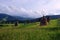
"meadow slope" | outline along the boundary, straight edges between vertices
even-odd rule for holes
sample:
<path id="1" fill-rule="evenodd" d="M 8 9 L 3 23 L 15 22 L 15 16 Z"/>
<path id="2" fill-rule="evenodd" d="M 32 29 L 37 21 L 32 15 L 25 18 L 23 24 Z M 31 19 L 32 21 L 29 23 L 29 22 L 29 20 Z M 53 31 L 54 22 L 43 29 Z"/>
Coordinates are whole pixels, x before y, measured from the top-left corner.
<path id="1" fill-rule="evenodd" d="M 54 20 L 50 20 L 52 21 L 47 25 L 45 26 L 41 26 L 40 27 L 39 22 L 26 24 L 20 23 L 19 26 L 15 27 L 14 28 L 14 24 L 11 24 L 7 25 L 9 24 L 4 24 L 4 26 L 1 26 L 0 29 L 0 40 L 60 40 L 60 23 L 59 25 L 60 21 L 60 20 L 56 20 L 58 19 Z"/>

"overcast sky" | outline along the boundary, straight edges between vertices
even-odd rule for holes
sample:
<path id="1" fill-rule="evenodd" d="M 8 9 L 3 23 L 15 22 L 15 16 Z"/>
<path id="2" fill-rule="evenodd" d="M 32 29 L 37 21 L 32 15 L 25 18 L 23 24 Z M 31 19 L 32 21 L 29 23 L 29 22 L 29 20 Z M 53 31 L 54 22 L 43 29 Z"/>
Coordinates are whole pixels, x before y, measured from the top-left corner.
<path id="1" fill-rule="evenodd" d="M 25 16 L 30 17 L 39 17 L 43 15 L 60 15 L 60 0 L 0 0 L 0 13 L 6 13 L 12 15 L 24 16 L 25 18 Z"/>

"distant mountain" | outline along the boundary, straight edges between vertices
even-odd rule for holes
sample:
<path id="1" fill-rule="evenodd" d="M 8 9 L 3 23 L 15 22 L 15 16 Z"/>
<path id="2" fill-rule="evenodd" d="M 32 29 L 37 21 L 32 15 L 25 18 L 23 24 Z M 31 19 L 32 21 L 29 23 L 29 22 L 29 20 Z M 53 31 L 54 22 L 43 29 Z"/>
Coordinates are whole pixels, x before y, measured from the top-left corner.
<path id="1" fill-rule="evenodd" d="M 6 19 L 7 21 L 11 21 L 18 20 L 23 21 L 29 19 L 30 20 L 32 18 L 26 18 L 18 16 L 12 16 L 7 14 L 1 13 L 0 14 L 0 20 L 4 19 L 5 17 Z M 6 18 L 6 17 L 7 17 L 8 18 Z"/>
<path id="2" fill-rule="evenodd" d="M 24 21 L 25 20 L 30 20 L 34 18 L 27 18 L 18 16 L 14 16 L 16 19 Z"/>
<path id="3" fill-rule="evenodd" d="M 60 15 L 48 15 L 44 17 L 48 18 L 47 17 L 49 16 L 51 20 L 54 19 L 59 19 L 60 17 Z M 30 20 L 33 22 L 39 22 L 40 21 L 42 17 L 34 19 Z"/>
<path id="4" fill-rule="evenodd" d="M 47 15 L 46 18 L 48 16 L 52 19 L 56 19 L 60 18 L 60 15 Z"/>
<path id="5" fill-rule="evenodd" d="M 0 13 L 0 20 L 6 19 L 5 18 L 7 19 L 5 20 L 15 20 L 15 17 L 11 16 L 7 14 Z M 8 18 L 6 18 L 6 17 L 7 17 Z"/>
<path id="6" fill-rule="evenodd" d="M 26 18 L 18 16 L 12 16 L 7 14 L 1 13 L 0 14 L 0 20 L 4 19 L 3 18 L 7 17 L 6 20 L 9 21 L 13 21 L 17 20 L 21 21 L 30 20 L 28 21 L 33 22 L 40 21 L 42 17 L 38 18 Z M 60 15 L 47 15 L 46 18 L 48 16 L 52 19 L 56 19 L 60 18 Z"/>

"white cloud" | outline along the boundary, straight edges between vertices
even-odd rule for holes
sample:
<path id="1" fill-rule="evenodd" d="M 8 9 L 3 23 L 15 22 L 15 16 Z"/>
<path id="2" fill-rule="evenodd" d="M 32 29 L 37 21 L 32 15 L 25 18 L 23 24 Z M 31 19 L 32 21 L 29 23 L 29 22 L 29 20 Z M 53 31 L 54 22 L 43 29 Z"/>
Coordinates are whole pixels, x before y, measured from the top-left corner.
<path id="1" fill-rule="evenodd" d="M 44 14 L 44 15 L 57 15 L 58 14 L 59 16 L 60 12 L 58 10 L 60 10 L 60 0 L 12 0 L 10 1 L 10 0 L 7 1 L 7 0 L 6 1 L 4 0 L 1 1 L 1 0 L 0 0 L 0 12 L 6 13 L 6 14 L 9 14 L 9 15 L 17 15 L 17 16 L 23 16 L 23 17 L 35 17 L 36 18 L 36 17 L 41 17 Z M 45 11 L 42 13 L 42 11 Z M 43 10 L 43 9 L 45 9 Z M 3 2 L 2 1 L 3 1 Z M 4 2 L 5 1 L 5 2 Z"/>
<path id="2" fill-rule="evenodd" d="M 17 8 L 14 6 L 1 5 L 0 6 L 1 6 L 0 9 L 0 14 L 1 12 L 4 13 L 11 15 L 18 16 L 26 17 L 37 18 L 39 16 L 40 17 L 38 12 L 32 11 L 34 10 L 29 10 L 22 8 Z"/>

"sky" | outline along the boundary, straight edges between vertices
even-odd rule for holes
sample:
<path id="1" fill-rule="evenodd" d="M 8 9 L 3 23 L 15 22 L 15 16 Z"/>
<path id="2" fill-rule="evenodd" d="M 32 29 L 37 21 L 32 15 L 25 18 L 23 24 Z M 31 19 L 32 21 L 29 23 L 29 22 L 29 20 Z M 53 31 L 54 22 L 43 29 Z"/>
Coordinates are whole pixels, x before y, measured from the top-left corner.
<path id="1" fill-rule="evenodd" d="M 0 13 L 5 13 L 11 15 L 19 16 L 28 17 L 36 17 L 34 18 L 40 17 L 44 15 L 60 15 L 60 0 L 0 0 Z"/>

